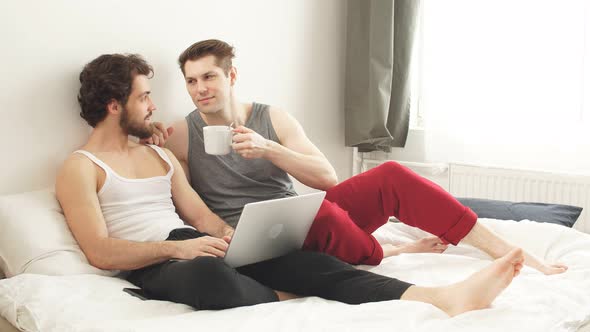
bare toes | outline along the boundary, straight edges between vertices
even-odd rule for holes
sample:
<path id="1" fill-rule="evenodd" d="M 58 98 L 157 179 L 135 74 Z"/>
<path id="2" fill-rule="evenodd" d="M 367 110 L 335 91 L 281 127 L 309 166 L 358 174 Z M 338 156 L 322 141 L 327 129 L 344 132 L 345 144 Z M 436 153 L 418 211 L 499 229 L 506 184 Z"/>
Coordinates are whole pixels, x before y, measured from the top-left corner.
<path id="1" fill-rule="evenodd" d="M 564 273 L 567 269 L 567 267 L 566 266 L 550 265 L 551 266 L 547 266 L 543 271 L 544 274 L 549 275 Z"/>

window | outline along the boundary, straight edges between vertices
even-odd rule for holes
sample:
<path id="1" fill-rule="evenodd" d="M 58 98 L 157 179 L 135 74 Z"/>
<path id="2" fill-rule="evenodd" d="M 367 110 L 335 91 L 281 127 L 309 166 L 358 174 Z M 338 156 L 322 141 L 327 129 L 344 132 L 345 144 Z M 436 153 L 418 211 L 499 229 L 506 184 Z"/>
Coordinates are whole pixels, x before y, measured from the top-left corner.
<path id="1" fill-rule="evenodd" d="M 434 161 L 448 161 L 549 169 L 561 168 L 562 164 L 579 162 L 579 149 L 590 148 L 590 6 L 585 0 L 445 0 L 423 0 L 419 43 L 414 62 L 420 66 L 414 71 L 418 95 L 413 108 L 414 125 L 425 129 L 426 159 Z M 590 168 L 590 158 L 581 164 Z"/>

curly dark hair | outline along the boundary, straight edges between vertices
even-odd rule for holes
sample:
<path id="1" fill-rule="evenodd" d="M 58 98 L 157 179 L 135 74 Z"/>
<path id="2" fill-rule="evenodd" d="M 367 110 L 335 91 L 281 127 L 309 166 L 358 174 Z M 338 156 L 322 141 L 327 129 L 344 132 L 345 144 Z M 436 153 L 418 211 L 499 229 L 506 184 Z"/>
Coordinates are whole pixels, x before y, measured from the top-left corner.
<path id="1" fill-rule="evenodd" d="M 153 76 L 153 69 L 140 55 L 134 54 L 106 54 L 98 57 L 86 65 L 80 74 L 79 78 L 81 85 L 77 99 L 81 107 L 80 116 L 87 121 L 90 126 L 94 127 L 99 123 L 104 120 L 107 114 L 107 106 L 113 99 L 125 105 L 132 90 L 132 82 L 136 75 L 145 75 L 149 77 Z"/>
<path id="2" fill-rule="evenodd" d="M 197 42 L 187 48 L 179 57 L 178 62 L 183 75 L 185 75 L 184 65 L 188 60 L 193 61 L 209 55 L 214 55 L 215 57 L 217 66 L 223 69 L 227 77 L 232 66 L 232 60 L 235 56 L 234 47 L 223 41 L 215 39 L 210 39 Z"/>

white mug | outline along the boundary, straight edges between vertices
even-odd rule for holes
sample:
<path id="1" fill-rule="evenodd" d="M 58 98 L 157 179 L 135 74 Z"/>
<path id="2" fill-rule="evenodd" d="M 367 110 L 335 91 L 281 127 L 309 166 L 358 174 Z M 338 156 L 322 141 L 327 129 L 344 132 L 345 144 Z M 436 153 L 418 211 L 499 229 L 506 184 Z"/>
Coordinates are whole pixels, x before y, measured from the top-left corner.
<path id="1" fill-rule="evenodd" d="M 204 141 L 205 153 L 213 155 L 223 155 L 231 153 L 232 135 L 232 128 L 229 126 L 203 126 Z"/>

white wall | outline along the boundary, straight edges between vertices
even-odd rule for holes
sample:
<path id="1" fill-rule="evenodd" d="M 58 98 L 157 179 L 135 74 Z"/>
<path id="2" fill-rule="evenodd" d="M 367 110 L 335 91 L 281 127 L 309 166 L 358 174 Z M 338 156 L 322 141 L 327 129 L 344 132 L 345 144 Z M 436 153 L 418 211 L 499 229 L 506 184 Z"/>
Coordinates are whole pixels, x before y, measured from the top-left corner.
<path id="1" fill-rule="evenodd" d="M 0 93 L 2 126 L 0 139 L 3 148 L 0 166 L 0 194 L 42 188 L 53 184 L 56 170 L 66 156 L 85 141 L 89 128 L 80 117 L 76 97 L 79 86 L 78 75 L 84 64 L 103 53 L 128 52 L 143 54 L 156 70 L 152 81 L 153 97 L 158 108 L 154 119 L 168 122 L 183 117 L 194 108 L 185 90 L 182 76 L 176 64 L 177 56 L 194 41 L 216 37 L 227 41 L 237 48 L 238 94 L 244 101 L 258 101 L 283 107 L 300 121 L 310 137 L 334 164 L 341 179 L 350 175 L 350 150 L 344 147 L 343 84 L 345 29 L 345 2 L 337 0 L 316 0 L 180 1 L 76 1 L 58 0 L 53 1 L 13 1 L 3 3 L 0 36 L 3 45 L 0 54 Z"/>

